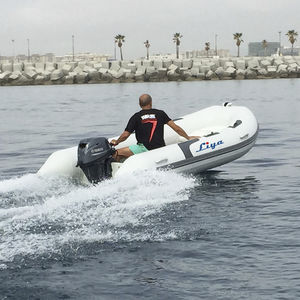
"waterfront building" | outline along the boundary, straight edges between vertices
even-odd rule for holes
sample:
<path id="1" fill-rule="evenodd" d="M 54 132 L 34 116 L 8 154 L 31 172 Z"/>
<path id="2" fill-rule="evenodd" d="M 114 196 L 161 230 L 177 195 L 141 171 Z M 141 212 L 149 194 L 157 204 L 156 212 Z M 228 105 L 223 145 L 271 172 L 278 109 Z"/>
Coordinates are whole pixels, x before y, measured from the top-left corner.
<path id="1" fill-rule="evenodd" d="M 184 54 L 184 58 L 189 59 L 204 57 L 208 57 L 206 56 L 212 57 L 216 56 L 216 52 L 215 49 L 211 49 L 207 51 L 203 49 L 204 50 L 198 50 L 186 51 Z M 217 52 L 217 56 L 220 57 L 227 57 L 231 56 L 229 50 L 225 49 L 218 49 Z"/>
<path id="2" fill-rule="evenodd" d="M 290 47 L 283 47 L 281 51 L 282 53 L 282 55 L 292 55 L 292 53 L 294 57 L 295 56 L 300 55 L 300 47 L 294 47 L 293 50 L 293 54 L 292 52 L 292 48 Z"/>
<path id="3" fill-rule="evenodd" d="M 280 44 L 279 42 L 267 42 L 266 44 L 266 48 L 263 47 L 263 43 L 261 42 L 250 42 L 248 45 L 248 56 L 270 56 L 278 53 L 279 52 Z"/>

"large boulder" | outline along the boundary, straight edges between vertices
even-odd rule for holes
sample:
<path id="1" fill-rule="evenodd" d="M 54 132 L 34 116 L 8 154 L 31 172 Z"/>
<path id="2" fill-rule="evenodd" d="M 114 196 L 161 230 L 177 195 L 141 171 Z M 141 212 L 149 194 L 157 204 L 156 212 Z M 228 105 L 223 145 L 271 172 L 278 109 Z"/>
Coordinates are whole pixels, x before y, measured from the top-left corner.
<path id="1" fill-rule="evenodd" d="M 120 64 L 121 68 L 122 68 L 126 69 L 128 65 L 130 62 L 131 61 L 123 60 L 125 61 L 121 61 Z"/>
<path id="2" fill-rule="evenodd" d="M 51 74 L 50 79 L 52 82 L 58 81 L 62 79 L 63 79 L 64 75 L 63 71 L 60 69 L 56 69 L 58 70 L 54 70 Z"/>
<path id="3" fill-rule="evenodd" d="M 21 63 L 14 63 L 13 66 L 13 71 L 16 72 L 22 72 L 23 70 L 23 64 Z"/>
<path id="4" fill-rule="evenodd" d="M 200 68 L 200 73 L 205 73 L 205 74 L 209 72 L 210 70 L 211 72 L 210 66 L 206 65 L 201 65 Z"/>
<path id="5" fill-rule="evenodd" d="M 199 73 L 196 78 L 198 79 L 196 80 L 205 80 L 206 79 L 206 75 L 203 73 Z"/>
<path id="6" fill-rule="evenodd" d="M 180 74 L 175 71 L 177 70 L 172 69 L 167 72 L 167 77 L 169 81 L 176 81 L 180 79 Z M 177 67 L 176 65 L 177 69 L 179 69 L 178 66 Z"/>
<path id="7" fill-rule="evenodd" d="M 44 77 L 45 81 L 50 81 L 51 72 L 50 72 L 46 70 L 45 69 L 42 73 L 38 73 L 38 75 L 40 75 Z"/>
<path id="8" fill-rule="evenodd" d="M 176 65 L 172 64 L 168 67 L 168 71 L 178 72 L 179 74 L 179 67 Z"/>
<path id="9" fill-rule="evenodd" d="M 11 77 L 12 72 L 10 71 L 5 71 L 1 73 L 0 74 L 0 83 L 3 83 L 8 81 L 9 77 L 10 75 Z"/>
<path id="10" fill-rule="evenodd" d="M 184 67 L 190 69 L 192 68 L 193 62 L 191 59 L 186 59 L 182 60 L 182 67 Z"/>
<path id="11" fill-rule="evenodd" d="M 236 69 L 243 70 L 245 70 L 246 66 L 246 64 L 245 60 L 239 59 L 236 61 Z"/>
<path id="12" fill-rule="evenodd" d="M 287 67 L 288 69 L 288 65 L 284 64 L 280 65 L 279 65 L 277 69 L 277 73 L 279 76 L 279 77 L 283 78 L 287 78 L 288 76 L 288 72 Z"/>
<path id="13" fill-rule="evenodd" d="M 300 68 L 298 67 L 290 67 L 290 65 L 287 69 L 288 73 L 288 77 L 291 78 L 297 78 L 299 73 L 300 76 Z"/>
<path id="14" fill-rule="evenodd" d="M 110 65 L 110 62 L 108 61 L 103 61 L 101 62 L 102 68 L 109 69 Z"/>
<path id="15" fill-rule="evenodd" d="M 142 66 L 138 67 L 138 68 L 136 72 L 136 75 L 140 76 L 138 75 L 144 75 L 146 71 L 146 67 Z"/>
<path id="16" fill-rule="evenodd" d="M 89 80 L 93 82 L 97 82 L 100 81 L 100 77 L 101 77 L 99 72 L 95 69 L 93 68 L 91 68 L 86 71 L 88 73 L 89 79 Z"/>
<path id="17" fill-rule="evenodd" d="M 28 78 L 28 79 L 33 80 L 37 77 L 38 73 L 36 71 L 34 67 L 30 68 L 26 68 L 28 69 L 24 71 L 23 75 Z"/>
<path id="18" fill-rule="evenodd" d="M 111 82 L 113 78 L 111 74 L 107 72 L 106 73 L 102 73 L 101 76 L 101 81 L 106 82 Z"/>
<path id="19" fill-rule="evenodd" d="M 106 74 L 109 70 L 105 68 L 100 68 L 98 71 L 101 76 L 104 74 Z"/>
<path id="20" fill-rule="evenodd" d="M 225 64 L 231 60 L 228 58 L 220 58 L 219 61 L 220 66 L 224 68 L 225 68 Z"/>
<path id="21" fill-rule="evenodd" d="M 21 85 L 19 86 L 28 85 L 32 85 L 34 82 L 34 80 L 30 78 L 29 78 L 22 74 L 14 83 L 14 85 Z"/>
<path id="22" fill-rule="evenodd" d="M 248 68 L 248 69 L 255 70 L 256 70 L 260 67 L 258 59 L 251 59 L 247 62 Z"/>
<path id="23" fill-rule="evenodd" d="M 206 73 L 206 79 L 209 80 L 215 80 L 219 79 L 216 73 L 210 70 Z"/>
<path id="24" fill-rule="evenodd" d="M 155 67 L 153 66 L 149 66 L 147 67 L 146 68 L 146 74 L 150 75 L 153 74 L 157 74 L 157 71 Z"/>
<path id="25" fill-rule="evenodd" d="M 278 66 L 284 63 L 282 59 L 280 58 L 278 58 L 274 60 L 273 64 L 274 66 Z"/>
<path id="26" fill-rule="evenodd" d="M 137 69 L 142 66 L 142 61 L 140 60 L 135 60 L 134 63 L 137 68 Z"/>
<path id="27" fill-rule="evenodd" d="M 77 83 L 81 84 L 89 82 L 88 81 L 88 75 L 87 73 L 82 71 L 81 73 L 76 73 L 75 77 L 74 82 Z"/>
<path id="28" fill-rule="evenodd" d="M 9 75 L 8 80 L 10 82 L 16 80 L 20 78 L 22 74 L 20 71 L 15 71 L 13 72 Z"/>
<path id="29" fill-rule="evenodd" d="M 267 67 L 268 77 L 272 77 L 274 78 L 276 77 L 277 67 L 275 66 L 269 66 Z"/>
<path id="30" fill-rule="evenodd" d="M 44 72 L 45 68 L 45 64 L 40 62 L 38 62 L 34 64 L 36 70 L 38 74 L 40 74 Z"/>
<path id="31" fill-rule="evenodd" d="M 189 68 L 185 68 L 188 70 L 182 72 L 181 75 L 181 79 L 185 81 L 193 80 L 193 78 L 191 72 Z"/>
<path id="32" fill-rule="evenodd" d="M 231 66 L 232 67 L 229 67 L 225 70 L 224 75 L 224 77 L 227 77 L 227 79 L 232 79 L 234 78 L 236 73 L 236 69 L 235 68 Z"/>
<path id="33" fill-rule="evenodd" d="M 257 77 L 257 73 L 254 71 L 250 69 L 252 68 L 248 68 L 247 70 L 246 68 L 245 74 L 245 78 L 248 79 L 256 79 Z"/>
<path id="34" fill-rule="evenodd" d="M 234 63 L 232 61 L 228 61 L 224 63 L 224 68 L 225 70 L 230 67 L 233 68 L 235 67 Z"/>
<path id="35" fill-rule="evenodd" d="M 123 69 L 119 69 L 119 71 L 114 72 L 116 73 L 111 74 L 113 77 L 113 79 L 117 79 L 118 80 L 123 79 L 124 76 L 125 78 L 125 73 Z"/>
<path id="36" fill-rule="evenodd" d="M 191 75 L 194 77 L 197 77 L 199 74 L 199 67 L 197 67 L 193 66 L 190 71 L 191 71 Z"/>
<path id="37" fill-rule="evenodd" d="M 157 69 L 163 68 L 163 61 L 161 60 L 154 60 L 153 62 L 153 66 Z"/>
<path id="38" fill-rule="evenodd" d="M 243 69 L 237 69 L 236 71 L 236 75 L 235 79 L 240 80 L 244 79 L 245 77 L 245 70 Z"/>
<path id="39" fill-rule="evenodd" d="M 56 65 L 53 63 L 47 62 L 45 65 L 45 70 L 49 71 L 47 72 L 52 72 L 56 69 Z"/>
<path id="40" fill-rule="evenodd" d="M 63 71 L 64 75 L 68 75 L 69 73 L 73 71 L 74 68 L 69 64 L 65 63 L 67 64 L 64 64 L 62 68 L 62 73 Z"/>
<path id="41" fill-rule="evenodd" d="M 224 71 L 223 67 L 218 67 L 215 72 L 216 75 L 221 79 L 225 76 L 225 74 L 224 76 L 225 70 Z"/>
<path id="42" fill-rule="evenodd" d="M 172 61 L 169 59 L 164 59 L 163 62 L 163 68 L 168 68 L 172 65 Z"/>
<path id="43" fill-rule="evenodd" d="M 41 75 L 37 75 L 37 76 L 34 81 L 35 86 L 36 85 L 40 85 L 44 84 L 45 80 L 45 77 Z"/>
<path id="44" fill-rule="evenodd" d="M 167 73 L 168 69 L 166 68 L 159 68 L 158 71 L 158 77 L 161 81 L 163 79 L 167 79 Z"/>
<path id="45" fill-rule="evenodd" d="M 1 68 L 2 70 L 2 72 L 7 72 L 5 71 L 12 72 L 13 72 L 13 65 L 10 63 L 3 63 Z"/>
<path id="46" fill-rule="evenodd" d="M 219 66 L 219 64 L 217 64 L 214 62 L 209 62 L 205 65 L 209 67 L 209 69 L 215 72 Z"/>
<path id="47" fill-rule="evenodd" d="M 110 70 L 118 72 L 119 71 L 121 67 L 120 66 L 120 62 L 118 61 L 112 61 L 111 63 Z"/>
<path id="48" fill-rule="evenodd" d="M 31 70 L 36 70 L 36 69 L 33 63 L 26 62 L 25 64 L 24 62 L 24 71 L 27 72 Z"/>
<path id="49" fill-rule="evenodd" d="M 77 66 L 73 69 L 73 73 L 74 72 L 77 74 L 79 74 L 83 72 L 83 68 L 79 66 Z"/>
<path id="50" fill-rule="evenodd" d="M 130 69 L 131 73 L 135 73 L 137 69 L 137 67 L 134 63 L 130 63 L 127 65 L 127 69 Z"/>
<path id="51" fill-rule="evenodd" d="M 98 70 L 103 67 L 102 63 L 98 62 L 95 63 L 91 66 L 96 69 L 97 70 Z"/>
<path id="52" fill-rule="evenodd" d="M 173 59 L 172 62 L 172 64 L 179 67 L 180 69 L 182 66 L 182 60 L 180 59 Z"/>
<path id="53" fill-rule="evenodd" d="M 271 61 L 266 59 L 265 59 L 261 61 L 260 64 L 262 68 L 267 69 L 268 66 L 271 66 Z"/>
<path id="54" fill-rule="evenodd" d="M 153 61 L 151 60 L 143 60 L 143 64 L 142 64 L 145 68 L 153 66 Z"/>
<path id="55" fill-rule="evenodd" d="M 268 73 L 266 69 L 264 68 L 260 68 L 256 71 L 257 73 L 257 78 L 259 79 L 263 79 L 268 77 Z"/>
<path id="56" fill-rule="evenodd" d="M 135 76 L 132 72 L 126 72 L 125 74 L 125 78 L 126 82 L 134 82 Z"/>

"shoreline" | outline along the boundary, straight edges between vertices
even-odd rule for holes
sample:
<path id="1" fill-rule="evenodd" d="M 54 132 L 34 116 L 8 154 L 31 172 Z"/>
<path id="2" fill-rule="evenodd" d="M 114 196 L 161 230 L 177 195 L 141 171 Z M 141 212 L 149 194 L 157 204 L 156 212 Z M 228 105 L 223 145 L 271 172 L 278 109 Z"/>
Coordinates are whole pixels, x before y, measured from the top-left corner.
<path id="1" fill-rule="evenodd" d="M 102 62 L 96 61 L 65 62 L 53 63 L 10 63 L 0 64 L 0 86 L 54 85 L 65 84 L 84 84 L 148 82 L 187 81 L 218 80 L 268 79 L 283 78 L 300 78 L 300 56 L 282 56 L 280 57 L 240 57 L 218 58 L 205 58 L 164 60 L 106 61 Z"/>

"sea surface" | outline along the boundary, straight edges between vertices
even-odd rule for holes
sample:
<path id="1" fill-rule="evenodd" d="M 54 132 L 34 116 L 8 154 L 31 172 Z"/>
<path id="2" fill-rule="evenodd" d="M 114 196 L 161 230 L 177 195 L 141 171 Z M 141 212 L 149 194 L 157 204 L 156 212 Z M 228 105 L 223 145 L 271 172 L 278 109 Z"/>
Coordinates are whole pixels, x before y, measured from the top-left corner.
<path id="1" fill-rule="evenodd" d="M 300 79 L 281 79 L 275 80 L 149 83 L 52 86 L 0 87 L 0 299 L 250 299 L 300 299 Z M 143 93 L 150 93 L 153 97 L 154 107 L 164 109 L 172 119 L 212 105 L 219 105 L 227 101 L 250 108 L 259 121 L 260 129 L 256 145 L 248 154 L 236 161 L 205 173 L 189 175 L 155 171 L 141 172 L 130 177 L 105 181 L 96 186 L 80 186 L 61 178 L 42 178 L 36 175 L 38 169 L 53 151 L 76 145 L 82 138 L 100 136 L 116 136 L 122 132 L 130 116 L 138 109 L 138 96 Z"/>

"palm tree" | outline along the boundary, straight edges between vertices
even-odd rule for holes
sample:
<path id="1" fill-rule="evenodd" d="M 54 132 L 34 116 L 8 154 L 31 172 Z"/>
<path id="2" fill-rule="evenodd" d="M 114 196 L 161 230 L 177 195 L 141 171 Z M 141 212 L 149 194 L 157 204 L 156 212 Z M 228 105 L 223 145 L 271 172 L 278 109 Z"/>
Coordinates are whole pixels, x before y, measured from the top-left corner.
<path id="1" fill-rule="evenodd" d="M 206 42 L 205 45 L 205 49 L 207 53 L 207 58 L 208 56 L 208 52 L 210 49 L 210 42 Z"/>
<path id="2" fill-rule="evenodd" d="M 122 46 L 125 41 L 125 36 L 120 34 L 119 33 L 116 37 L 115 35 L 115 43 L 117 43 L 119 48 L 120 48 L 120 54 L 121 60 L 123 60 L 122 47 Z"/>
<path id="3" fill-rule="evenodd" d="M 242 37 L 242 33 L 235 33 L 234 35 L 233 33 L 234 39 L 235 41 L 236 39 L 236 44 L 238 48 L 238 51 L 237 56 L 239 57 L 240 52 L 239 49 L 241 42 L 245 42 L 240 38 Z"/>
<path id="4" fill-rule="evenodd" d="M 292 49 L 291 53 L 293 56 L 293 46 L 296 40 L 296 38 L 298 35 L 297 31 L 296 33 L 295 30 L 290 30 L 285 34 L 288 36 L 289 40 L 292 45 Z"/>
<path id="5" fill-rule="evenodd" d="M 178 60 L 179 57 L 179 52 L 180 40 L 183 36 L 179 33 L 175 33 L 173 36 L 173 40 L 176 45 L 176 56 Z"/>
<path id="6" fill-rule="evenodd" d="M 262 46 L 264 49 L 264 56 L 266 56 L 266 50 L 268 46 L 268 42 L 264 39 L 262 42 Z"/>
<path id="7" fill-rule="evenodd" d="M 145 46 L 147 50 L 147 60 L 149 60 L 149 49 L 150 45 L 149 40 L 146 40 L 144 43 Z"/>

